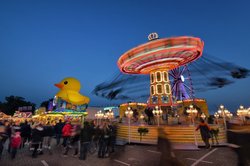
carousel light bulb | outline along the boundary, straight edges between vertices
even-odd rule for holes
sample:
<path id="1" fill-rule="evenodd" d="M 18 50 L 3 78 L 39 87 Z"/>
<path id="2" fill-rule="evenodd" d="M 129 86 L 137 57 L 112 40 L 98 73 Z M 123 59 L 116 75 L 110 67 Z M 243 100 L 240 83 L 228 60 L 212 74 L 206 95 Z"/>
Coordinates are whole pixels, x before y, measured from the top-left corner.
<path id="1" fill-rule="evenodd" d="M 217 112 L 214 114 L 215 118 L 219 118 L 219 114 Z"/>
<path id="2" fill-rule="evenodd" d="M 205 119 L 206 117 L 206 116 L 203 112 L 201 115 L 201 118 Z"/>

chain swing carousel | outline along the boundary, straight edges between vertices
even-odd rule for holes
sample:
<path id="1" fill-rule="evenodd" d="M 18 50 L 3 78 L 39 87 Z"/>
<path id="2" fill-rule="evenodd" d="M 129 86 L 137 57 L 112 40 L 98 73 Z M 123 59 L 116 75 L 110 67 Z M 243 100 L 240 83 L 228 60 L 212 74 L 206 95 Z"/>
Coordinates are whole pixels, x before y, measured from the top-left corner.
<path id="1" fill-rule="evenodd" d="M 163 109 L 168 107 L 177 106 L 176 100 L 188 99 L 192 97 L 192 90 L 189 95 L 183 86 L 188 87 L 184 84 L 184 80 L 183 73 L 188 69 L 184 66 L 180 71 L 179 67 L 183 66 L 196 60 L 201 57 L 204 45 L 203 41 L 199 38 L 183 36 L 184 37 L 178 37 L 158 39 L 158 35 L 155 33 L 149 34 L 149 42 L 138 46 L 128 51 L 121 56 L 118 61 L 118 65 L 121 72 L 128 74 L 146 74 L 150 75 L 150 96 L 148 100 L 148 106 L 159 106 Z M 174 81 L 170 81 L 169 74 Z"/>
<path id="2" fill-rule="evenodd" d="M 114 81 L 114 84 L 108 85 L 102 84 L 93 91 L 97 96 L 101 89 L 104 90 L 102 96 L 107 96 L 111 99 L 117 98 L 129 100 L 130 96 L 120 95 L 122 91 L 126 91 L 125 87 L 121 87 L 122 83 L 126 82 L 132 86 L 133 81 L 144 80 L 145 79 L 136 75 L 149 75 L 150 81 L 150 91 L 147 103 L 147 106 L 152 109 L 153 116 L 158 117 L 158 127 L 163 113 L 164 112 L 168 112 L 174 108 L 179 108 L 176 113 L 184 115 L 184 111 L 188 112 L 190 104 L 194 104 L 196 109 L 198 104 L 205 105 L 200 114 L 204 113 L 208 115 L 207 106 L 205 100 L 199 99 L 195 99 L 192 90 L 192 83 L 189 87 L 184 81 L 190 74 L 184 77 L 184 73 L 188 71 L 186 65 L 199 59 L 202 55 L 204 43 L 200 38 L 187 36 L 175 37 L 159 39 L 157 33 L 153 33 L 148 36 L 149 42 L 146 43 L 133 48 L 121 55 L 117 63 L 121 72 L 128 75 L 128 79 L 118 79 Z M 138 134 L 140 126 L 131 125 L 130 122 L 131 115 L 126 112 L 131 112 L 131 108 L 128 108 L 129 111 L 125 111 L 125 115 L 128 119 L 128 124 L 120 125 L 118 132 L 118 138 L 128 140 L 134 142 L 141 142 L 153 144 L 157 143 L 157 126 L 142 126 L 146 127 L 148 132 L 142 140 L 138 138 Z M 193 126 L 187 126 L 165 126 L 163 127 L 172 142 L 186 142 L 193 143 L 195 138 L 195 144 L 197 145 L 197 139 L 193 132 Z M 139 93 L 140 89 L 146 87 L 141 84 L 137 86 L 132 92 L 127 94 Z M 112 93 L 106 93 L 111 86 L 113 88 Z M 199 137 L 198 141 L 202 142 Z M 177 102 L 182 100 L 182 103 Z M 183 134 L 186 133 L 184 138 Z M 128 131 L 126 136 L 126 131 Z"/>

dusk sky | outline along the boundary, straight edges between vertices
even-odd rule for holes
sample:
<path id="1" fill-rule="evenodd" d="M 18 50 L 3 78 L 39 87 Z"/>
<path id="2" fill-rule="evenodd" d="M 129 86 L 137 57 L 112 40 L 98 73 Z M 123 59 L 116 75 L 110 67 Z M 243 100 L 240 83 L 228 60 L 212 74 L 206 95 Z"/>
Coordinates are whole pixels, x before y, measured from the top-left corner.
<path id="1" fill-rule="evenodd" d="M 132 48 L 147 41 L 148 33 L 157 32 L 161 38 L 176 36 L 192 36 L 199 37 L 205 42 L 204 52 L 219 58 L 249 69 L 250 55 L 250 1 L 244 0 L 240 1 L 216 0 L 161 0 L 96 0 L 82 1 L 70 0 L 66 1 L 60 0 L 15 0 L 0 0 L 0 79 L 0 101 L 4 101 L 4 97 L 11 95 L 21 96 L 39 106 L 41 102 L 53 97 L 58 90 L 54 84 L 69 76 L 78 78 L 82 85 L 81 93 L 91 98 L 90 106 L 103 105 L 110 105 L 110 101 L 95 96 L 91 93 L 96 85 L 111 78 L 118 71 L 117 62 L 120 55 Z M 235 111 L 241 103 L 248 108 L 250 104 L 249 82 L 250 78 L 238 80 L 235 83 L 224 88 L 196 94 L 196 96 L 207 100 L 210 112 L 214 112 L 219 104 L 223 103 L 231 111 Z"/>

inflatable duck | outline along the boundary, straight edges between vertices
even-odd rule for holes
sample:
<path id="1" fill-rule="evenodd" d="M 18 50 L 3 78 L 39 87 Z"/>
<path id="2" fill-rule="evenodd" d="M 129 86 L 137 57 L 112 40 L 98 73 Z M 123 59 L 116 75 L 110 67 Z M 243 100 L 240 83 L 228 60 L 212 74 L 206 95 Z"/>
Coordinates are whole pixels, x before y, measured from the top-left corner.
<path id="1" fill-rule="evenodd" d="M 68 78 L 64 78 L 60 83 L 58 83 L 54 85 L 60 89 L 60 90 L 56 95 L 56 96 L 61 98 L 66 101 L 73 104 L 80 105 L 84 104 L 88 104 L 90 100 L 88 97 L 84 96 L 79 93 L 81 86 L 80 82 L 76 79 L 72 77 L 66 77 Z"/>

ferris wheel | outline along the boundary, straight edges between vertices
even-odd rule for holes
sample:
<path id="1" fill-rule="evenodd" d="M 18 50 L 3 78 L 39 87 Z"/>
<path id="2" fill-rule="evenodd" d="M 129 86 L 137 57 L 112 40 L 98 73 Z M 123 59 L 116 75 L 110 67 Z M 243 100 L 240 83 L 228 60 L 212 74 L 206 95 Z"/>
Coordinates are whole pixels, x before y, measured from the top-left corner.
<path id="1" fill-rule="evenodd" d="M 172 94 L 175 101 L 178 101 L 188 99 L 193 99 L 194 97 L 194 91 L 191 77 L 190 72 L 188 69 L 187 65 L 177 68 L 170 71 L 169 72 L 170 79 L 172 90 Z"/>

